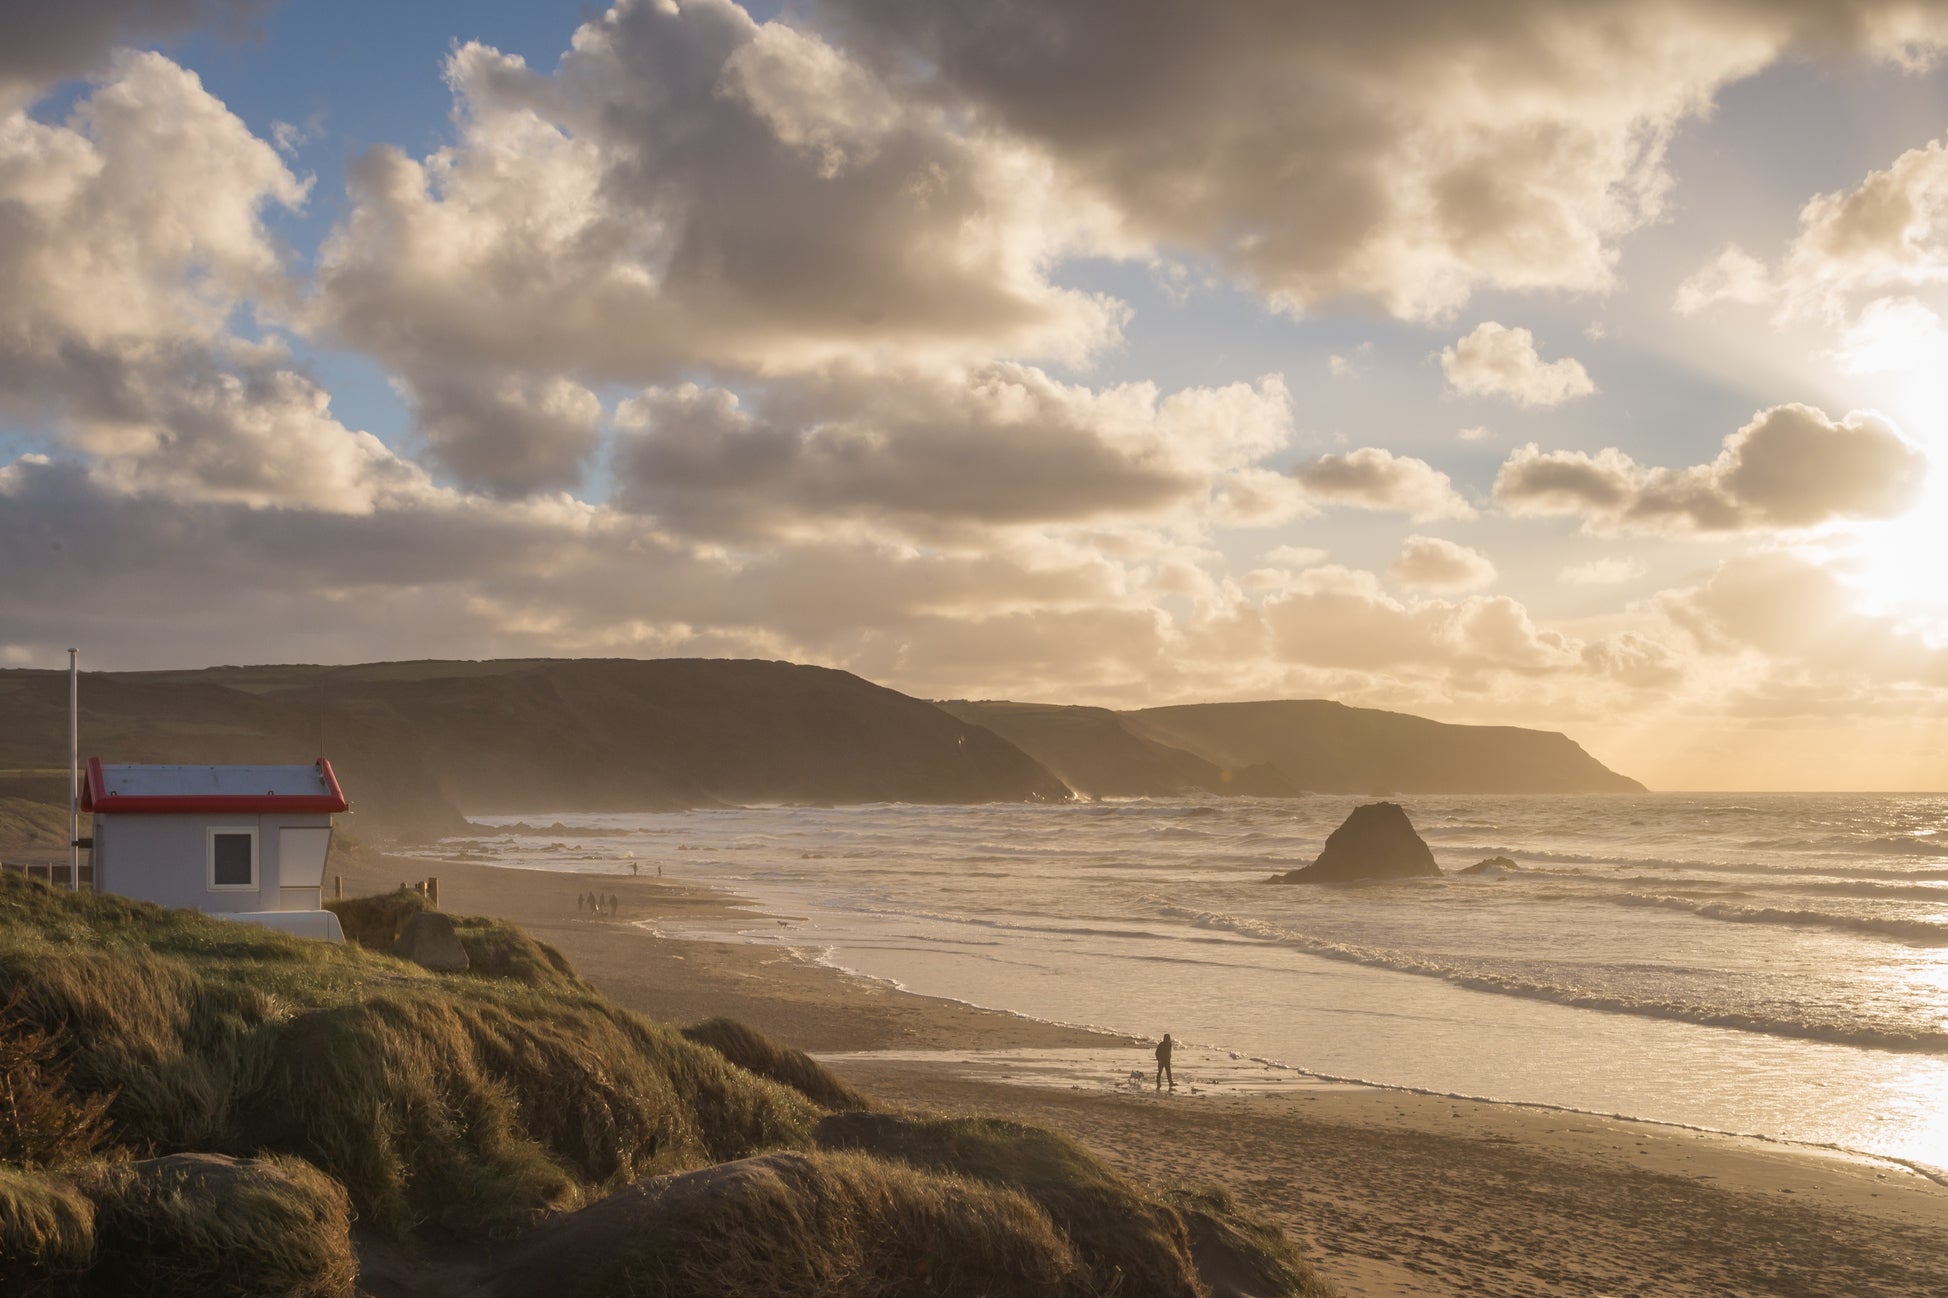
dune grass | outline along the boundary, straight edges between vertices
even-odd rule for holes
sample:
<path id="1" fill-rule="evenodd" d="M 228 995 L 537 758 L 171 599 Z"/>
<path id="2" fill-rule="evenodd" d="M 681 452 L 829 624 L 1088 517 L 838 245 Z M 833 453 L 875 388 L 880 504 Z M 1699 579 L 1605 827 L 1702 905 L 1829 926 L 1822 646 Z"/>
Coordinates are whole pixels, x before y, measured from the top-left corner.
<path id="1" fill-rule="evenodd" d="M 821 1147 L 862 1151 L 927 1172 L 958 1176 L 1019 1192 L 1040 1207 L 1073 1245 L 1095 1290 L 1131 1296 L 1195 1293 L 1196 1273 L 1188 1231 L 1178 1212 L 1145 1196 L 1069 1138 L 1051 1131 L 990 1118 L 911 1119 L 887 1115 L 845 1114 L 823 1121 L 817 1134 Z"/>
<path id="2" fill-rule="evenodd" d="M 252 1161 L 192 1154 L 98 1167 L 82 1173 L 77 1183 L 94 1204 L 95 1249 L 85 1283 L 88 1294 L 177 1294 L 216 1298 L 276 1295 L 280 1298 L 351 1298 L 358 1267 L 350 1242 L 349 1204 L 344 1188 L 300 1159 L 280 1157 Z"/>
<path id="3" fill-rule="evenodd" d="M 65 1035 L 43 1030 L 20 1013 L 21 991 L 16 988 L 0 1008 L 0 1164 L 11 1164 L 25 1169 L 74 1162 L 89 1158 L 109 1142 L 109 1125 L 105 1112 L 113 1097 L 105 1095 L 81 1096 L 68 1084 Z"/>
<path id="4" fill-rule="evenodd" d="M 11 1298 L 38 1293 L 58 1293 L 88 1269 L 93 1256 L 95 1208 L 91 1200 L 65 1179 L 0 1163 L 0 1298 Z"/>
<path id="5" fill-rule="evenodd" d="M 793 1088 L 824 1109 L 836 1111 L 863 1110 L 873 1107 L 867 1097 L 845 1084 L 801 1050 L 782 1048 L 747 1026 L 730 1018 L 719 1017 L 682 1028 L 684 1038 L 715 1049 L 741 1068 Z"/>
<path id="6" fill-rule="evenodd" d="M 361 1218 L 397 1236 L 427 1227 L 445 1235 L 471 1237 L 515 1231 L 545 1210 L 575 1208 L 607 1185 L 807 1142 L 818 1111 L 797 1092 L 734 1067 L 720 1054 L 605 1001 L 567 973 L 553 972 L 535 987 L 531 959 L 514 978 L 441 974 L 351 945 L 325 944 L 109 896 L 61 893 L 17 876 L 0 877 L 0 979 L 20 989 L 20 1012 L 33 1026 L 70 1037 L 69 1081 L 80 1093 L 112 1097 L 105 1112 L 115 1139 L 139 1152 L 292 1153 L 308 1158 L 346 1187 Z"/>
<path id="7" fill-rule="evenodd" d="M 547 1292 L 569 1298 L 676 1298 L 680 1295 L 745 1294 L 808 1298 L 839 1294 L 871 1298 L 905 1294 L 963 1298 L 998 1294 L 1034 1298 L 1095 1293 L 1074 1251 L 1042 1210 L 1019 1193 L 959 1177 L 930 1175 L 857 1153 L 779 1153 L 745 1160 L 628 1190 L 539 1233 L 498 1284 L 500 1296 Z"/>

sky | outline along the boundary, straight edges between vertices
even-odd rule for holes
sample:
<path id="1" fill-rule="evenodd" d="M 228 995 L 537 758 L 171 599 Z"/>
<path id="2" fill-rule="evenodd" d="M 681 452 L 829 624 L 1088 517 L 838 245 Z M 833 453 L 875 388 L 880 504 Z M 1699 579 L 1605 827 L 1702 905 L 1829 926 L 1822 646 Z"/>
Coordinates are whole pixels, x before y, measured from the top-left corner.
<path id="1" fill-rule="evenodd" d="M 0 666 L 132 668 L 441 657 L 759 657 L 834 665 L 915 695 L 1135 706 L 1296 696 L 1569 733 L 1601 760 L 1660 789 L 1945 789 L 1948 771 L 1948 5 L 1901 0 L 1399 0 L 1356 6 L 1247 0 L 879 0 L 368 3 L 363 0 L 0 0 Z"/>

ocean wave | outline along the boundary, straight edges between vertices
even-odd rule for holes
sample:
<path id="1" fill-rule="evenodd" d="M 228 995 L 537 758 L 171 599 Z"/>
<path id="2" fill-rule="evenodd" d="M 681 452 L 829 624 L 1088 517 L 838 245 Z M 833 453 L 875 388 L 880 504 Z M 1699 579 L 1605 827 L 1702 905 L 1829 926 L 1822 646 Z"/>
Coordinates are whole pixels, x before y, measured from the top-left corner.
<path id="1" fill-rule="evenodd" d="M 1925 1030 L 1902 1031 L 1855 1023 L 1824 1022 L 1749 1014 L 1707 1005 L 1633 997 L 1538 981 L 1529 978 L 1458 966 L 1397 952 L 1322 939 L 1253 919 L 1168 905 L 1164 910 L 1199 927 L 1224 930 L 1327 958 L 1419 976 L 1436 978 L 1472 990 L 1549 1002 L 1575 1008 L 1849 1046 L 1912 1053 L 1948 1054 L 1948 1032 Z"/>
<path id="2" fill-rule="evenodd" d="M 1863 839 L 1847 836 L 1828 836 L 1820 838 L 1783 838 L 1750 840 L 1743 845 L 1752 850 L 1763 850 L 1810 853 L 1824 853 L 1843 856 L 1887 856 L 1948 857 L 1948 842 L 1936 837 L 1916 836 L 1886 836 Z"/>
<path id="3" fill-rule="evenodd" d="M 1627 893 L 1613 899 L 1617 904 L 1668 909 L 1726 922 L 1824 928 L 1888 938 L 1917 945 L 1948 946 L 1948 925 L 1926 921 L 1840 914 L 1832 912 L 1772 907 L 1754 907 L 1661 894 Z"/>
<path id="4" fill-rule="evenodd" d="M 1526 849 L 1503 846 L 1444 848 L 1443 853 L 1451 859 L 1478 853 L 1483 857 L 1508 856 L 1520 864 L 1537 863 L 1573 866 L 1606 867 L 1611 870 L 1633 869 L 1808 878 L 1883 879 L 1916 882 L 1948 882 L 1948 870 L 1880 868 L 1850 863 L 1825 865 L 1643 857 Z M 1616 879 L 1590 869 L 1558 872 L 1579 879 Z M 1948 855 L 1946 851 L 1909 853 L 1921 857 Z"/>

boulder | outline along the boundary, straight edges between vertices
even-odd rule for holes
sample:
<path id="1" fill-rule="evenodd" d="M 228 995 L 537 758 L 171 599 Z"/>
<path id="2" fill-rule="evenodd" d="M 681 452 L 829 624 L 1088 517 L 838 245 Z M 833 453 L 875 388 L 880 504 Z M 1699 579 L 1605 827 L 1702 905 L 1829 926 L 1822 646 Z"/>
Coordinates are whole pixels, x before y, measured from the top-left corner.
<path id="1" fill-rule="evenodd" d="M 1343 824 L 1328 837 L 1324 849 L 1313 864 L 1272 877 L 1275 883 L 1335 883 L 1440 876 L 1440 870 L 1426 844 L 1414 830 L 1403 808 L 1389 801 L 1357 806 Z"/>
<path id="2" fill-rule="evenodd" d="M 1520 869 L 1513 860 L 1505 856 L 1497 856 L 1482 860 L 1474 865 L 1461 869 L 1458 873 L 1465 875 L 1491 875 Z"/>
<path id="3" fill-rule="evenodd" d="M 443 972 L 460 972 L 470 969 L 470 960 L 458 937 L 452 922 L 445 914 L 433 911 L 422 911 L 407 918 L 393 947 L 393 953 L 431 970 Z"/>

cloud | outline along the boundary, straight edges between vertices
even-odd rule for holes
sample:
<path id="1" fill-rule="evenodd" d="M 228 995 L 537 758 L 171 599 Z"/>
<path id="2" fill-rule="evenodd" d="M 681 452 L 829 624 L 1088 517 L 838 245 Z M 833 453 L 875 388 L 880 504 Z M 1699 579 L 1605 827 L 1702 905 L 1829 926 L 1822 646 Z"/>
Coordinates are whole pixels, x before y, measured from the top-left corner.
<path id="1" fill-rule="evenodd" d="M 1448 671 L 1504 671 L 1527 674 L 1573 669 L 1581 660 L 1581 647 L 1559 634 L 1537 628 L 1522 604 L 1504 597 L 1473 597 L 1460 601 L 1400 601 L 1386 594 L 1373 574 L 1329 565 L 1301 572 L 1288 592 L 1267 599 L 1264 609 L 1275 653 L 1290 660 L 1316 666 L 1379 670 L 1436 667 Z"/>
<path id="2" fill-rule="evenodd" d="M 1486 556 L 1473 549 L 1444 539 L 1420 535 L 1407 537 L 1399 556 L 1388 568 L 1388 576 L 1400 584 L 1429 590 L 1458 591 L 1476 589 L 1491 584 L 1497 577 L 1496 569 Z"/>
<path id="3" fill-rule="evenodd" d="M 132 353 L 143 347 L 180 341 L 203 343 L 225 336 L 228 313 L 249 298 L 276 301 L 287 294 L 280 254 L 262 221 L 265 208 L 300 206 L 307 187 L 190 73 L 157 54 L 119 57 L 110 76 L 76 105 L 65 126 L 44 125 L 21 112 L 0 116 L 0 219 L 6 223 L 0 251 L 0 341 L 16 366 L 31 361 L 54 368 L 65 351 Z"/>
<path id="4" fill-rule="evenodd" d="M 1362 376 L 1370 367 L 1374 348 L 1370 341 L 1359 344 L 1347 354 L 1335 353 L 1328 357 L 1328 370 L 1333 378 L 1352 378 Z"/>
<path id="5" fill-rule="evenodd" d="M 1937 141 L 1901 154 L 1888 168 L 1870 173 L 1856 189 L 1817 195 L 1801 209 L 1797 234 L 1787 254 L 1782 272 L 1796 307 L 1838 312 L 1850 294 L 1930 285 L 1948 280 L 1948 141 Z"/>
<path id="6" fill-rule="evenodd" d="M 1621 584 L 1639 579 L 1647 573 L 1646 565 L 1639 559 L 1604 558 L 1566 566 L 1559 571 L 1558 580 L 1565 584 L 1581 586 L 1597 586 Z"/>
<path id="7" fill-rule="evenodd" d="M 1895 617 L 1861 611 L 1853 593 L 1832 569 L 1789 552 L 1766 552 L 1729 559 L 1698 586 L 1662 594 L 1658 604 L 1674 622 L 1692 633 L 1706 650 L 1719 653 L 1758 652 L 1775 674 L 1808 667 L 1820 673 L 1829 689 L 1841 681 L 1913 682 L 1937 687 L 1948 686 L 1948 650 L 1933 646 Z"/>
<path id="8" fill-rule="evenodd" d="M 1533 335 L 1527 328 L 1509 328 L 1489 320 L 1441 353 L 1442 368 L 1450 389 L 1463 395 L 1502 396 L 1526 407 L 1553 406 L 1597 391 L 1582 365 L 1571 357 L 1543 363 L 1536 348 Z"/>
<path id="9" fill-rule="evenodd" d="M 1759 305 L 1771 300 L 1775 290 L 1765 264 L 1735 244 L 1729 245 L 1681 284 L 1674 297 L 1673 308 L 1679 315 L 1692 316 L 1717 303 L 1727 301 L 1747 305 Z"/>
<path id="10" fill-rule="evenodd" d="M 1130 238 L 1212 260 L 1278 305 L 1296 312 L 1345 299 L 1362 299 L 1403 318 L 1445 318 L 1481 289 L 1606 291 L 1613 285 L 1618 240 L 1659 216 L 1669 184 L 1664 151 L 1680 123 L 1707 110 L 1716 91 L 1790 52 L 1924 59 L 1940 36 L 1941 16 L 1900 3 L 1756 5 L 1709 0 L 1650 6 L 1619 0 L 1571 6 L 1482 0 L 1363 7 L 1126 5 L 1112 0 L 998 7 L 985 1 L 826 0 L 818 11 L 831 29 L 925 96 L 1044 150 L 1072 180 L 1118 213 Z"/>
<path id="11" fill-rule="evenodd" d="M 1329 454 L 1292 470 L 1312 498 L 1328 503 L 1407 513 L 1415 521 L 1473 517 L 1475 511 L 1453 486 L 1449 477 L 1418 458 L 1394 455 L 1385 449 L 1368 447 L 1342 454 Z"/>
<path id="12" fill-rule="evenodd" d="M 1927 468 L 1927 459 L 1884 418 L 1872 412 L 1853 412 L 1837 423 L 1816 408 L 1791 403 L 1764 410 L 1725 441 L 1723 450 L 1711 463 L 1680 469 L 1642 467 L 1618 449 L 1608 448 L 1593 456 L 1579 452 L 1541 452 L 1533 442 L 1513 453 L 1498 472 L 1494 496 L 1509 512 L 1520 515 L 1584 515 L 1587 524 L 1603 529 L 1709 533 L 1809 527 L 1838 519 L 1893 518 L 1914 505 Z"/>
<path id="13" fill-rule="evenodd" d="M 235 318 L 252 312 L 273 317 L 293 296 L 280 248 L 265 226 L 266 210 L 301 206 L 308 187 L 191 73 L 153 53 L 118 55 L 104 80 L 74 106 L 65 125 L 45 125 L 18 111 L 0 120 L 0 417 L 49 430 L 58 444 L 87 456 L 91 473 L 107 487 L 245 504 L 365 512 L 387 497 L 431 490 L 422 473 L 369 436 L 338 424 L 321 387 L 290 367 L 274 335 L 247 340 L 234 331 Z"/>
<path id="14" fill-rule="evenodd" d="M 198 26 L 212 26 L 233 32 L 243 31 L 268 5 L 268 0 L 64 0 L 60 3 L 28 3 L 9 4 L 0 20 L 0 111 L 27 103 L 61 80 L 100 72 L 116 47 L 166 38 Z"/>
<path id="15" fill-rule="evenodd" d="M 1459 439 L 1466 442 L 1479 442 L 1489 440 L 1492 436 L 1492 432 L 1487 426 L 1477 425 L 1461 428 L 1457 434 Z"/>
<path id="16" fill-rule="evenodd" d="M 535 379 L 510 376 L 496 383 L 436 377 L 406 384 L 416 420 L 441 463 L 448 467 L 463 485 L 505 498 L 572 488 L 580 484 L 584 464 L 598 447 L 603 406 L 593 392 L 564 378 Z"/>
<path id="17" fill-rule="evenodd" d="M 421 160 L 382 146 L 350 167 L 351 211 L 320 254 L 316 322 L 405 370 L 514 367 L 586 380 L 660 381 L 698 365 L 777 374 L 886 356 L 961 360 L 998 354 L 1080 360 L 1117 336 L 1123 309 L 1106 298 L 1053 285 L 1047 271 L 1063 252 L 1091 246 L 1087 206 L 1070 203 L 1044 161 L 1006 142 L 964 132 L 938 110 L 897 99 L 873 74 L 815 35 L 753 20 L 728 0 L 701 0 L 683 5 L 623 4 L 583 26 L 552 76 L 478 43 L 460 46 L 447 61 L 459 138 Z"/>
<path id="18" fill-rule="evenodd" d="M 618 408 L 617 500 L 690 534 L 730 536 L 801 532 L 848 520 L 872 520 L 912 534 L 955 528 L 1158 518 L 1200 510 L 1217 497 L 1234 513 L 1272 522 L 1302 508 L 1288 481 L 1251 467 L 1290 436 L 1289 397 L 1280 379 L 1162 394 L 1146 382 L 1096 389 L 1058 382 L 1035 367 L 998 363 L 961 374 L 843 375 L 759 387 L 752 406 L 728 390 L 691 384 L 649 389 Z"/>
<path id="19" fill-rule="evenodd" d="M 1842 372 L 1853 374 L 1892 373 L 1923 375 L 1939 374 L 1948 355 L 1948 330 L 1933 309 L 1910 297 L 1880 299 L 1868 304 L 1843 333 L 1834 355 Z"/>

